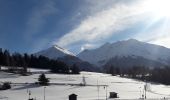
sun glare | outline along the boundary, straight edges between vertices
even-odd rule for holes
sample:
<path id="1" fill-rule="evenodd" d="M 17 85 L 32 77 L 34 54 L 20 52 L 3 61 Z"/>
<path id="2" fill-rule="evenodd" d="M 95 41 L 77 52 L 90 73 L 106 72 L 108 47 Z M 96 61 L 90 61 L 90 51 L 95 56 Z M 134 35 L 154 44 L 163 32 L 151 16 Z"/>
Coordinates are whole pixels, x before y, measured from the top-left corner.
<path id="1" fill-rule="evenodd" d="M 152 14 L 156 17 L 163 17 L 170 18 L 170 0 L 146 0 L 145 4 L 146 2 L 146 4 L 145 6 L 146 10 L 152 13 L 154 13 Z"/>

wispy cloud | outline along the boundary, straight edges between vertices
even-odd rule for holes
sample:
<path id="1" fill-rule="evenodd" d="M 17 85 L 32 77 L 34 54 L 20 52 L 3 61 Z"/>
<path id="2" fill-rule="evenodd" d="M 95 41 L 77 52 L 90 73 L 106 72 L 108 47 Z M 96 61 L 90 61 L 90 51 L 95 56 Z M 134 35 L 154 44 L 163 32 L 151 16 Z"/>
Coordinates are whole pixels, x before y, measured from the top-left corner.
<path id="1" fill-rule="evenodd" d="M 96 48 L 97 45 L 95 44 L 96 45 L 92 44 L 87 44 L 89 43 L 82 45 L 81 47 L 81 51 L 88 49 L 91 49 Z"/>
<path id="2" fill-rule="evenodd" d="M 135 38 L 142 41 L 151 43 L 164 46 L 170 48 L 170 34 L 169 36 L 170 32 L 169 26 L 170 24 L 169 25 L 170 20 L 169 19 L 161 20 L 161 23 L 159 23 L 155 22 L 160 20 L 158 19 L 154 21 L 150 20 L 149 22 L 151 23 L 150 27 L 147 27 L 147 30 L 145 29 L 144 28 L 142 32 L 141 30 L 141 33 L 134 36 Z M 156 27 L 155 27 L 152 29 L 149 28 L 153 26 L 154 25 L 158 26 Z M 157 24 L 159 25 L 156 25 Z"/>
<path id="3" fill-rule="evenodd" d="M 140 9 L 140 6 L 136 4 L 137 5 L 130 5 L 126 3 L 121 2 L 116 3 L 116 1 L 114 4 L 110 4 L 109 7 L 107 6 L 101 10 L 97 11 L 96 9 L 95 12 L 96 13 L 93 13 L 83 20 L 81 22 L 78 26 L 62 37 L 57 41 L 57 44 L 61 46 L 66 47 L 74 44 L 79 42 L 94 43 L 102 40 L 107 39 L 111 36 L 117 32 L 125 29 L 131 26 L 141 20 L 141 17 L 137 15 L 143 13 L 142 11 L 138 11 L 135 9 Z M 95 10 L 95 7 L 94 8 Z"/>
<path id="4" fill-rule="evenodd" d="M 157 44 L 158 45 L 162 45 L 162 46 L 170 48 L 170 37 L 162 37 L 164 38 L 155 39 L 154 41 L 150 41 L 150 43 Z"/>
<path id="5" fill-rule="evenodd" d="M 42 36 L 43 34 L 42 34 L 45 27 L 48 27 L 45 25 L 48 25 L 48 21 L 47 19 L 54 14 L 57 14 L 58 12 L 58 10 L 55 4 L 55 0 L 41 0 L 41 2 L 39 2 L 35 1 L 35 6 L 33 6 L 32 11 L 31 10 L 29 17 L 28 15 L 28 19 L 26 23 L 26 28 L 24 33 L 24 37 L 25 41 L 29 43 L 31 45 L 32 45 L 31 51 L 36 51 L 44 48 L 48 46 L 46 45 L 49 45 L 49 41 L 51 40 L 47 40 L 50 38 L 46 37 Z M 46 35 L 48 35 L 48 33 L 43 33 Z M 43 38 L 40 38 L 41 35 Z M 38 38 L 35 38 L 36 37 Z"/>
<path id="6" fill-rule="evenodd" d="M 162 45 L 162 46 L 170 48 L 170 34 L 169 36 L 170 30 L 164 30 L 160 29 L 156 31 L 154 31 L 156 32 L 151 35 L 148 37 L 153 37 L 149 40 L 147 41 L 150 43 L 157 44 L 158 45 Z"/>
<path id="7" fill-rule="evenodd" d="M 25 31 L 26 36 L 27 38 L 30 37 L 34 36 L 36 34 L 40 31 L 41 31 L 45 24 L 47 20 L 45 19 L 49 16 L 58 12 L 57 11 L 58 9 L 56 8 L 54 0 L 42 0 L 42 2 L 40 2 L 34 7 L 33 8 L 31 13 L 30 16 L 28 16 L 27 27 Z"/>
<path id="8" fill-rule="evenodd" d="M 161 19 L 157 16 L 153 16 L 152 11 L 148 10 L 148 6 L 145 5 L 148 4 L 148 0 L 118 0 L 107 0 L 104 2 L 100 0 L 85 0 L 89 3 L 89 7 L 88 5 L 86 5 L 86 9 L 88 16 L 87 16 L 82 20 L 80 24 L 79 24 L 72 30 L 59 39 L 55 43 L 63 47 L 69 47 L 72 45 L 80 45 L 80 50 L 95 48 L 100 45 L 107 41 L 109 42 L 111 36 L 112 37 L 118 35 L 122 32 L 124 32 L 123 34 L 128 34 L 130 33 L 124 31 L 131 28 L 135 27 L 135 25 L 139 24 L 143 24 L 143 25 L 142 29 L 138 29 L 139 31 L 138 33 L 134 33 L 130 36 L 125 36 L 124 39 L 130 38 L 134 38 L 147 42 L 158 44 L 165 46 L 170 42 L 168 39 L 170 39 L 168 34 L 170 33 L 168 26 L 170 25 L 166 23 L 159 23 L 159 21 L 163 19 Z M 167 19 L 163 21 L 167 22 Z M 123 38 L 120 35 L 121 39 Z M 154 26 L 159 25 L 156 27 Z"/>

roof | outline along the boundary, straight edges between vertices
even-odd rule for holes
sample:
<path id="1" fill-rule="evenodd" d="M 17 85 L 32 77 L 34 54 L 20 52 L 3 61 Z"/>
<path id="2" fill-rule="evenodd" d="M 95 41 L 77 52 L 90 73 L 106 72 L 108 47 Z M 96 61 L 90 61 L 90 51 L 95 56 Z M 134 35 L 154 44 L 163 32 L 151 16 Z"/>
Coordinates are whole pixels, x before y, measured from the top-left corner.
<path id="1" fill-rule="evenodd" d="M 113 94 L 117 94 L 119 93 L 113 92 L 109 92 Z"/>
<path id="2" fill-rule="evenodd" d="M 73 94 L 68 95 L 70 96 L 77 96 L 77 95 L 73 93 Z"/>

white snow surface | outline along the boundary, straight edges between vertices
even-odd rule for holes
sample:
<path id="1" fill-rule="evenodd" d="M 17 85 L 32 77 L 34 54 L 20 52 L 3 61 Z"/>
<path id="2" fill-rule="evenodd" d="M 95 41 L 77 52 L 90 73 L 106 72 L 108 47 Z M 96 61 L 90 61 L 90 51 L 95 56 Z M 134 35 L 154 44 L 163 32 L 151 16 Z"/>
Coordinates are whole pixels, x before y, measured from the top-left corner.
<path id="1" fill-rule="evenodd" d="M 99 65 L 99 62 L 104 61 L 106 62 L 112 58 L 117 57 L 124 57 L 133 56 L 131 57 L 137 56 L 145 58 L 150 60 L 154 60 L 162 63 L 167 64 L 167 60 L 170 59 L 170 49 L 166 48 L 162 46 L 151 44 L 143 42 L 133 39 L 128 39 L 130 40 L 120 41 L 116 42 L 111 44 L 112 43 L 107 43 L 100 47 L 96 49 L 90 50 L 85 50 L 79 54 L 77 56 L 81 59 L 85 61 L 89 62 L 96 65 Z"/>
<path id="2" fill-rule="evenodd" d="M 34 54 L 37 56 L 41 56 L 40 55 L 47 57 L 51 59 L 56 59 L 60 57 L 63 57 L 68 55 L 71 56 L 76 56 L 74 54 L 67 50 L 56 45 L 53 46 L 45 50 L 43 50 Z"/>
<path id="3" fill-rule="evenodd" d="M 78 100 L 98 100 L 98 90 L 97 86 L 81 86 L 67 85 L 70 84 L 77 84 L 82 83 L 82 78 L 84 75 L 87 84 L 90 85 L 108 85 L 107 92 L 107 97 L 109 97 L 109 92 L 117 92 L 120 100 L 128 99 L 131 100 L 136 100 L 140 98 L 143 92 L 143 88 L 145 83 L 140 81 L 134 80 L 132 79 L 122 78 L 118 76 L 112 76 L 108 74 L 97 73 L 87 72 L 81 72 L 81 74 L 79 75 L 74 75 L 54 74 L 50 73 L 46 74 L 46 77 L 50 79 L 50 83 L 64 83 L 64 85 L 54 85 L 46 86 L 45 91 L 45 99 L 48 100 L 68 100 L 68 95 L 74 93 L 78 95 Z M 28 91 L 32 91 L 30 97 L 32 98 L 36 98 L 36 100 L 44 100 L 44 87 L 42 86 L 32 85 L 30 84 L 36 82 L 39 75 L 40 74 L 33 74 L 29 76 L 21 76 L 19 75 L 2 72 L 0 72 L 0 82 L 3 82 L 8 81 L 13 83 L 12 85 L 12 89 L 8 90 L 0 91 L 0 100 L 28 100 L 29 94 L 28 96 Z M 159 84 L 150 84 L 150 91 L 147 91 L 147 96 L 148 100 L 163 100 L 164 97 L 169 99 L 170 95 L 170 86 L 163 85 Z M 106 88 L 105 90 L 103 86 L 99 86 L 99 100 L 106 100 Z M 41 72 L 45 70 L 43 70 L 37 70 L 37 72 Z M 33 71 L 36 72 L 35 68 Z M 107 99 L 110 100 L 114 100 L 112 99 Z M 23 83 L 28 83 L 26 84 Z"/>

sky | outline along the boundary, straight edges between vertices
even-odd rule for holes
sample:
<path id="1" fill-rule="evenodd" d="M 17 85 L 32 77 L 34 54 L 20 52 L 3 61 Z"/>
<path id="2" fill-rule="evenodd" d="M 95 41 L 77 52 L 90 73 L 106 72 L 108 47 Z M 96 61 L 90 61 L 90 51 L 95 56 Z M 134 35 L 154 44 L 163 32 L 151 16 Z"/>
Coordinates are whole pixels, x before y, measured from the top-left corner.
<path id="1" fill-rule="evenodd" d="M 170 8 L 168 4 L 170 4 L 170 1 L 166 0 L 107 0 L 0 0 L 0 48 L 7 49 L 12 52 L 29 53 L 34 53 L 41 50 L 49 48 L 53 45 L 57 45 L 67 49 L 75 54 L 77 54 L 82 51 L 86 49 L 93 49 L 98 47 L 108 42 L 112 43 L 117 41 L 129 39 L 133 38 L 141 41 L 161 45 L 170 48 L 170 15 L 168 11 Z"/>

